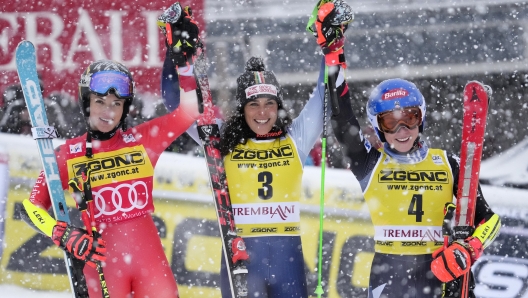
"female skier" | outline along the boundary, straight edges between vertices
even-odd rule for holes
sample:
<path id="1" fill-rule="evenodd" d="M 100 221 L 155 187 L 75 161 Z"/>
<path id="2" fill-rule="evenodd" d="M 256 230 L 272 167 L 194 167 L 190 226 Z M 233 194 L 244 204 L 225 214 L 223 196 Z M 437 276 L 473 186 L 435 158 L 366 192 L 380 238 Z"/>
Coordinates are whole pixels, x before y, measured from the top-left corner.
<path id="1" fill-rule="evenodd" d="M 283 92 L 273 72 L 266 70 L 262 59 L 253 57 L 247 61 L 245 72 L 237 78 L 236 101 L 236 110 L 224 123 L 219 120 L 221 131 L 220 151 L 223 156 L 231 202 L 238 233 L 244 240 L 251 262 L 247 264 L 248 273 L 247 280 L 249 297 L 289 298 L 294 297 L 308 297 L 303 254 L 300 233 L 300 195 L 304 161 L 322 132 L 323 126 L 323 66 L 315 91 L 297 118 L 292 120 L 283 106 Z M 183 22 L 168 23 L 161 21 L 160 26 L 167 36 L 167 52 L 162 79 L 162 93 L 169 111 L 178 105 L 178 101 L 197 89 L 193 73 L 193 57 L 199 32 L 187 28 L 192 19 L 188 9 L 180 9 L 185 16 Z M 221 281 L 222 297 L 232 297 L 225 263 L 222 257 Z M 199 142 L 195 129 L 190 129 L 189 133 Z M 178 85 L 184 93 L 178 94 Z M 172 34 L 168 34 L 167 23 Z"/>
<path id="2" fill-rule="evenodd" d="M 488 247 L 498 234 L 500 227 L 500 217 L 493 212 L 486 202 L 479 187 L 477 198 L 474 229 L 466 239 L 454 242 L 444 250 L 442 236 L 443 210 L 455 208 L 453 202 L 457 194 L 459 170 L 459 157 L 442 149 L 429 148 L 420 137 L 425 127 L 426 103 L 421 93 L 413 83 L 402 79 L 391 79 L 382 82 L 372 90 L 366 105 L 368 119 L 384 145 L 377 151 L 361 133 L 360 126 L 353 112 L 348 88 L 341 71 L 338 82 L 342 82 L 338 88 L 340 114 L 333 117 L 332 125 L 336 136 L 350 161 L 350 168 L 359 182 L 369 209 L 374 228 L 375 252 L 370 274 L 369 298 L 394 297 L 394 292 L 399 297 L 415 298 L 432 297 L 460 297 L 460 277 L 469 271 L 471 266 L 481 255 L 484 248 Z M 471 277 L 471 289 L 475 285 Z"/>
<path id="3" fill-rule="evenodd" d="M 46 213 L 52 204 L 43 172 L 39 176 L 29 198 L 23 202 L 22 218 L 39 231 L 52 239 L 55 244 L 91 266 L 84 267 L 90 297 L 101 297 L 101 291 L 98 273 L 94 268 L 101 261 L 110 297 L 178 297 L 177 284 L 166 257 L 151 214 L 154 210 L 152 191 L 154 168 L 162 152 L 198 118 L 196 94 L 183 95 L 181 105 L 171 113 L 127 130 L 125 121 L 135 94 L 135 85 L 131 72 L 121 63 L 101 59 L 92 63 L 81 75 L 78 97 L 82 113 L 86 120 L 88 131 L 85 135 L 68 140 L 55 150 L 63 188 L 68 189 L 69 180 L 88 174 L 95 207 L 92 215 L 102 238 L 96 237 L 86 231 L 54 219 Z"/>

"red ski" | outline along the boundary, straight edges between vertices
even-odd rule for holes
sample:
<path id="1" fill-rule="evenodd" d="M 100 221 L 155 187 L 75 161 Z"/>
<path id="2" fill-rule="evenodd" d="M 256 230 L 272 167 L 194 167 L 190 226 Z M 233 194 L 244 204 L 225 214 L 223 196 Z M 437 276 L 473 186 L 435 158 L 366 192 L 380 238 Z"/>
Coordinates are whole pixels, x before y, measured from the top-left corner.
<path id="1" fill-rule="evenodd" d="M 485 131 L 489 100 L 488 95 L 491 91 L 488 87 L 477 81 L 471 81 L 464 87 L 462 141 L 460 156 L 460 168 L 458 185 L 453 239 L 465 239 L 471 235 L 473 230 L 476 201 L 479 179 L 480 168 Z M 461 284 L 461 298 L 465 298 L 469 297 L 469 289 L 468 285 L 469 277 L 469 272 L 464 277 Z"/>
<path id="2" fill-rule="evenodd" d="M 203 147 L 207 165 L 212 191 L 214 197 L 218 222 L 223 244 L 224 255 L 228 268 L 227 268 L 231 289 L 232 298 L 242 298 L 248 296 L 247 283 L 246 276 L 248 272 L 245 263 L 248 257 L 243 240 L 237 234 L 236 227 L 226 180 L 226 175 L 222 157 L 219 149 L 220 133 L 214 114 L 211 94 L 207 74 L 207 64 L 203 45 L 200 41 L 197 46 L 201 51 L 196 60 L 194 66 L 194 74 L 198 85 L 197 92 L 197 96 L 200 103 L 200 111 L 202 115 L 198 120 L 198 131 Z"/>

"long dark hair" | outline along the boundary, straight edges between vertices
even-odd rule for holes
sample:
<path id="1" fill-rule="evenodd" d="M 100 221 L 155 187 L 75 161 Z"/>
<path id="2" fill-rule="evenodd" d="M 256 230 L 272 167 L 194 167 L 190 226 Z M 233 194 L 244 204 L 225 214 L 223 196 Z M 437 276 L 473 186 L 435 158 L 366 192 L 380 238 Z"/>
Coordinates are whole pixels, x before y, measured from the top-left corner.
<path id="1" fill-rule="evenodd" d="M 220 144 L 219 145 L 222 156 L 228 155 L 239 144 L 246 144 L 248 139 L 258 137 L 251 129 L 247 123 L 243 111 L 243 107 L 239 107 L 226 121 L 222 127 Z M 292 124 L 292 119 L 287 110 L 283 108 L 281 103 L 279 103 L 278 116 L 275 124 L 270 132 L 276 132 L 281 131 L 285 133 L 288 126 Z"/>

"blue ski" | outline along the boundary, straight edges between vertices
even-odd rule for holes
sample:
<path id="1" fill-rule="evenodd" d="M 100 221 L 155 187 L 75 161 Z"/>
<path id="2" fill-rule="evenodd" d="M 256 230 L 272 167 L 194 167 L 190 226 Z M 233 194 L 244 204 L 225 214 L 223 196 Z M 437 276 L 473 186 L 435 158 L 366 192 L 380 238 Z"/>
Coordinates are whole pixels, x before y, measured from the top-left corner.
<path id="1" fill-rule="evenodd" d="M 46 178 L 54 212 L 56 219 L 70 224 L 70 220 L 60 177 L 54 149 L 52 139 L 57 137 L 56 130 L 52 127 L 48 126 L 48 122 L 37 73 L 36 54 L 34 45 L 28 41 L 21 41 L 16 49 L 16 62 L 18 74 L 29 114 L 31 119 L 33 136 L 37 143 L 39 152 Z M 65 256 L 66 266 L 73 294 L 75 298 L 88 298 L 88 291 L 86 285 L 86 281 L 82 271 L 84 267 L 84 262 L 76 259 L 68 253 L 65 252 Z"/>

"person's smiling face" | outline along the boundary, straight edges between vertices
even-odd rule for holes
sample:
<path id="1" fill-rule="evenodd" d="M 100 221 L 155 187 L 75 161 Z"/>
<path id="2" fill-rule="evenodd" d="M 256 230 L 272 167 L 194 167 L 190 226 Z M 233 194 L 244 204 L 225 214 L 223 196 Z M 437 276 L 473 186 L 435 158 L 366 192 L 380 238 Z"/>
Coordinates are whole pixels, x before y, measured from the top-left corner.
<path id="1" fill-rule="evenodd" d="M 112 131 L 119 123 L 123 114 L 124 102 L 126 100 L 117 98 L 114 94 L 109 94 L 104 96 L 100 96 L 92 93 L 90 96 L 90 112 L 89 121 L 91 129 L 100 131 L 104 133 Z"/>
<path id="2" fill-rule="evenodd" d="M 262 97 L 249 101 L 244 107 L 244 113 L 245 119 L 250 129 L 258 135 L 264 135 L 270 132 L 276 122 L 278 115 L 278 105 L 277 101 L 271 98 L 267 97 Z"/>
<path id="3" fill-rule="evenodd" d="M 414 141 L 418 138 L 419 132 L 419 126 L 409 130 L 406 126 L 402 126 L 394 133 L 383 133 L 386 140 L 390 145 L 394 149 L 399 152 L 404 153 L 408 152 L 413 147 Z"/>

